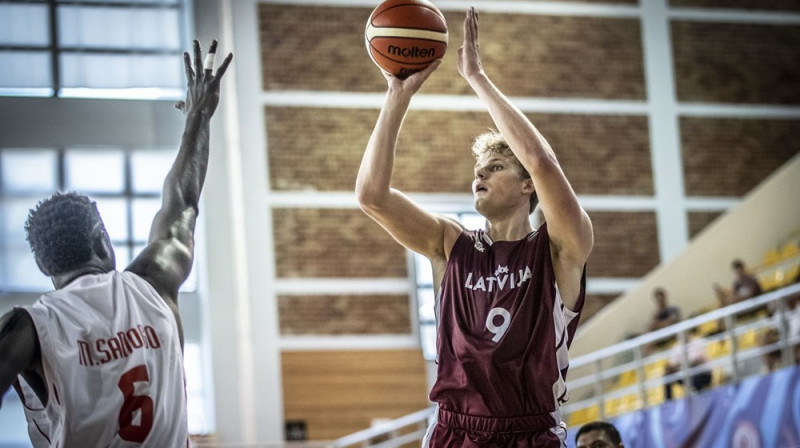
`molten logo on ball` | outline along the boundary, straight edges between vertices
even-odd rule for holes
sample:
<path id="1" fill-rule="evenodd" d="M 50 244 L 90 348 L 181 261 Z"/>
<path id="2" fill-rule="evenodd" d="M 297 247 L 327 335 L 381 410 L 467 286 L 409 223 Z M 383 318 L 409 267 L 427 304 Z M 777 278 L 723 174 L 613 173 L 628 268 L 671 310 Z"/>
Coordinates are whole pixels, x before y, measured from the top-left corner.
<path id="1" fill-rule="evenodd" d="M 444 56 L 447 47 L 448 37 L 447 25 L 444 16 L 429 0 L 386 0 L 374 9 L 368 20 L 365 32 L 365 41 L 369 56 L 382 70 L 400 78 L 404 78 L 427 67 L 431 62 Z"/>
<path id="2" fill-rule="evenodd" d="M 409 48 L 403 48 L 392 45 L 389 45 L 388 52 L 393 55 L 398 56 L 414 58 L 429 58 L 435 55 L 435 50 L 433 47 L 426 49 L 422 49 L 416 46 Z"/>

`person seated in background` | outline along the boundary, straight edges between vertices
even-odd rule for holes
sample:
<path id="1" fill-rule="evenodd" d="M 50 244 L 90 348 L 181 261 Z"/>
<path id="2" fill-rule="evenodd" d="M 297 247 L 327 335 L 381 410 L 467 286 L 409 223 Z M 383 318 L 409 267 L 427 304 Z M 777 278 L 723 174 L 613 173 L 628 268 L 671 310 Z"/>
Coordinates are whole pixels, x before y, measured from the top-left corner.
<path id="1" fill-rule="evenodd" d="M 792 362 L 800 364 L 800 341 L 796 342 L 792 340 L 800 337 L 800 307 L 797 306 L 800 301 L 800 295 L 793 295 L 786 298 L 787 342 L 790 346 L 790 350 Z M 779 312 L 775 311 L 770 318 L 770 323 L 769 327 L 759 334 L 759 346 L 765 346 L 777 343 L 780 339 L 780 334 L 779 330 L 781 323 L 781 316 Z M 765 373 L 773 372 L 787 366 L 784 365 L 780 348 L 777 348 L 763 354 L 764 368 Z"/>
<path id="2" fill-rule="evenodd" d="M 654 331 L 675 324 L 681 320 L 681 315 L 680 310 L 675 306 L 668 304 L 666 289 L 660 287 L 653 290 L 653 297 L 656 303 L 656 310 L 647 328 L 647 331 Z M 652 342 L 645 347 L 645 353 L 649 354 L 669 347 L 675 340 L 675 336 L 670 337 Z"/>
<path id="3" fill-rule="evenodd" d="M 619 433 L 613 424 L 603 421 L 595 421 L 583 425 L 578 431 L 576 435 L 576 448 L 625 448 Z"/>
<path id="4" fill-rule="evenodd" d="M 737 259 L 732 262 L 731 266 L 735 275 L 731 290 L 726 290 L 715 282 L 713 286 L 719 300 L 727 304 L 731 304 L 743 301 L 759 295 L 763 293 L 761 286 L 756 277 L 748 272 L 744 263 L 741 259 Z"/>
<path id="5" fill-rule="evenodd" d="M 707 362 L 705 341 L 701 338 L 697 327 L 693 327 L 689 331 L 686 348 L 687 366 L 693 368 L 704 364 Z M 665 375 L 669 375 L 680 371 L 682 367 L 684 348 L 681 344 L 677 344 L 671 351 L 669 363 L 665 368 Z M 705 370 L 693 374 L 690 378 L 690 386 L 694 391 L 699 392 L 704 390 L 711 386 L 712 378 L 712 374 L 710 370 Z M 672 386 L 677 383 L 683 384 L 683 379 L 679 378 L 674 381 L 664 384 L 665 400 L 671 400 L 673 395 Z"/>
<path id="6" fill-rule="evenodd" d="M 656 311 L 649 326 L 649 330 L 652 331 L 660 329 L 676 323 L 680 321 L 681 317 L 680 311 L 676 306 L 670 305 L 668 303 L 666 290 L 662 288 L 656 288 L 653 292 L 653 296 L 656 303 Z"/>

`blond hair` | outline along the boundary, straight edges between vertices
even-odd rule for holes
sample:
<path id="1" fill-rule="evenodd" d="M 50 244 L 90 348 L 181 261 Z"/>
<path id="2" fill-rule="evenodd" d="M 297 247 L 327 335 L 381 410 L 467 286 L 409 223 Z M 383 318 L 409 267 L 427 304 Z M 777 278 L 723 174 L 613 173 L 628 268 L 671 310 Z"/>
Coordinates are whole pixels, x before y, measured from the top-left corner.
<path id="1" fill-rule="evenodd" d="M 516 168 L 522 179 L 530 179 L 531 175 L 516 156 L 503 136 L 496 130 L 490 129 L 489 131 L 476 137 L 471 148 L 476 161 L 495 154 L 501 155 L 509 159 Z M 529 213 L 532 213 L 538 204 L 538 197 L 535 191 L 531 195 Z"/>

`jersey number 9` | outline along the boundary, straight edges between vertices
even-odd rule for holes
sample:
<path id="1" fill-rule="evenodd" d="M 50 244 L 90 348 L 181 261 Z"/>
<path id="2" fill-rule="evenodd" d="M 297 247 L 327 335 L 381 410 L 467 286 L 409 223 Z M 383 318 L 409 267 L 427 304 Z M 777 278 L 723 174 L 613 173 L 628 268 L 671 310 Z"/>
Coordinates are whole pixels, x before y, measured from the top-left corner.
<path id="1" fill-rule="evenodd" d="M 486 328 L 495 335 L 492 339 L 493 342 L 499 342 L 507 331 L 511 319 L 509 311 L 503 308 L 498 307 L 492 309 L 488 314 L 486 322 Z M 499 325 L 495 325 L 495 318 L 498 317 L 503 318 Z"/>

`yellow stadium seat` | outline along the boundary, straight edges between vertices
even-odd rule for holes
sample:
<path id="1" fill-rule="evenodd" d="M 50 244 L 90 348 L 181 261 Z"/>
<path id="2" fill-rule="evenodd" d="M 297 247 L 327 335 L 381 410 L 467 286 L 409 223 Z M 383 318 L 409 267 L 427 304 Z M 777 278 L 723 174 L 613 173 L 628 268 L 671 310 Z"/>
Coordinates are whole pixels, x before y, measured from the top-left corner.
<path id="1" fill-rule="evenodd" d="M 781 253 L 776 249 L 770 249 L 764 254 L 762 262 L 763 266 L 766 267 L 774 264 L 781 260 Z"/>
<path id="2" fill-rule="evenodd" d="M 713 321 L 706 322 L 698 326 L 698 330 L 700 335 L 704 337 L 712 334 L 716 334 L 720 329 L 720 325 L 719 320 L 711 320 Z"/>
<path id="3" fill-rule="evenodd" d="M 706 353 L 709 359 L 715 359 L 724 356 L 728 355 L 730 352 L 730 344 L 728 339 L 722 339 L 722 340 L 708 344 L 706 347 Z"/>
<path id="4" fill-rule="evenodd" d="M 622 413 L 626 413 L 634 411 L 639 409 L 642 407 L 641 400 L 637 394 L 633 394 L 622 397 L 621 405 L 620 409 Z"/>
<path id="5" fill-rule="evenodd" d="M 800 255 L 800 241 L 795 240 L 786 244 L 781 248 L 780 253 L 780 259 L 786 260 L 787 259 Z"/>
<path id="6" fill-rule="evenodd" d="M 765 270 L 757 275 L 757 279 L 763 291 L 770 291 L 779 288 L 784 283 L 784 270 L 779 266 Z"/>
<path id="7" fill-rule="evenodd" d="M 797 275 L 800 275 L 800 261 L 789 266 L 784 272 L 784 282 L 782 286 L 786 286 L 800 279 Z"/>
<path id="8" fill-rule="evenodd" d="M 568 418 L 568 425 L 571 427 L 579 426 L 589 422 L 594 421 L 599 419 L 599 407 L 596 405 L 594 405 L 589 407 L 577 410 L 571 413 Z"/>
<path id="9" fill-rule="evenodd" d="M 742 349 L 746 349 L 754 347 L 758 344 L 758 333 L 754 330 L 749 330 L 741 335 L 738 340 L 739 348 Z"/>
<path id="10" fill-rule="evenodd" d="M 657 378 L 663 376 L 668 363 L 668 359 L 660 359 L 652 363 L 645 365 L 645 378 L 650 379 Z"/>
<path id="11" fill-rule="evenodd" d="M 621 387 L 626 387 L 636 383 L 638 376 L 635 370 L 629 370 L 622 373 L 619 378 L 618 385 Z"/>
<path id="12" fill-rule="evenodd" d="M 648 405 L 657 405 L 663 403 L 665 399 L 664 389 L 663 385 L 655 388 L 648 389 L 647 394 Z"/>
<path id="13" fill-rule="evenodd" d="M 618 414 L 617 409 L 619 406 L 620 398 L 612 398 L 604 402 L 604 414 L 607 416 L 614 416 Z"/>

